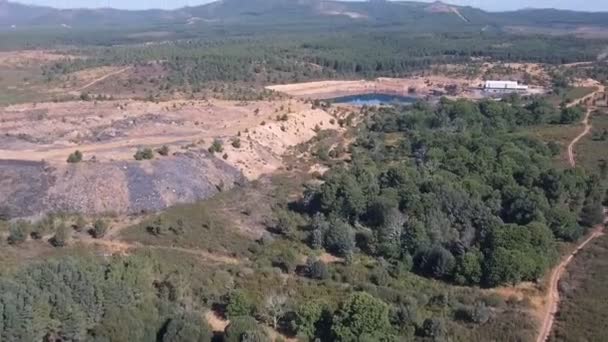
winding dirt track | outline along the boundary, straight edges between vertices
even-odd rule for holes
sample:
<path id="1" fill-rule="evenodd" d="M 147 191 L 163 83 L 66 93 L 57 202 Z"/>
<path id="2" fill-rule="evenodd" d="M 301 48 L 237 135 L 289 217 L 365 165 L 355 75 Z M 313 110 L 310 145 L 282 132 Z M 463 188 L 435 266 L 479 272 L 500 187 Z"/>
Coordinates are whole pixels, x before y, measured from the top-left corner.
<path id="1" fill-rule="evenodd" d="M 131 243 L 118 240 L 111 240 L 87 238 L 85 239 L 78 239 L 77 242 L 89 245 L 99 246 L 107 249 L 112 252 L 121 252 L 125 253 L 130 250 L 139 249 L 164 250 L 177 252 L 199 257 L 206 260 L 223 264 L 231 264 L 233 265 L 241 263 L 239 259 L 228 256 L 215 254 L 197 249 L 190 249 L 178 247 L 151 245 L 145 245 L 137 243 Z"/>
<path id="2" fill-rule="evenodd" d="M 591 114 L 591 109 L 588 109 L 582 122 L 584 126 L 584 130 L 576 137 L 572 140 L 568 146 L 568 155 L 569 163 L 572 168 L 576 167 L 576 164 L 574 148 L 577 143 L 585 136 L 590 133 L 592 127 L 589 123 L 589 119 Z"/>
<path id="3" fill-rule="evenodd" d="M 74 90 L 71 92 L 81 92 L 104 80 L 115 75 L 116 75 L 120 74 L 130 69 L 131 67 L 129 66 L 116 71 L 105 75 L 94 80 L 89 83 Z"/>
<path id="4" fill-rule="evenodd" d="M 580 251 L 592 241 L 598 237 L 603 235 L 603 225 L 598 225 L 586 239 L 578 245 L 576 249 L 572 252 L 555 267 L 551 272 L 549 286 L 547 295 L 548 301 L 546 305 L 546 309 L 542 323 L 541 329 L 537 338 L 536 342 L 543 342 L 547 341 L 551 333 L 555 318 L 559 308 L 560 297 L 559 288 L 559 282 L 569 264 Z M 572 140 L 568 146 L 568 157 L 569 163 L 572 168 L 576 167 L 576 162 L 574 149 L 577 143 L 588 134 L 590 133 L 592 127 L 589 121 L 590 116 L 592 112 L 592 108 L 588 108 L 582 123 L 584 127 L 583 131 L 576 137 Z M 582 98 L 569 106 L 573 106 L 581 103 L 588 98 L 595 96 L 597 91 Z M 608 222 L 608 217 L 605 210 L 605 223 Z"/>

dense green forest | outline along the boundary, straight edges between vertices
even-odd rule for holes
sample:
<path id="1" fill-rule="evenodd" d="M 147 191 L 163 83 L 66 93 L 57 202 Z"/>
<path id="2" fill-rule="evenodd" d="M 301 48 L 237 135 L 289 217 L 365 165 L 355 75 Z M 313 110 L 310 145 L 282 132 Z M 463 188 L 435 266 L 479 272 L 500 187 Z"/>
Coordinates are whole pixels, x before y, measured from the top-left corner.
<path id="1" fill-rule="evenodd" d="M 126 259 L 117 258 L 106 264 L 95 261 L 90 257 L 73 257 L 25 267 L 12 277 L 0 279 L 0 313 L 0 338 L 4 341 L 120 341 L 210 341 L 212 335 L 210 329 L 197 313 L 188 308 L 179 306 L 175 298 L 174 289 L 153 281 L 153 270 L 145 260 L 133 257 Z"/>
<path id="2" fill-rule="evenodd" d="M 593 60 L 605 45 L 602 41 L 581 40 L 567 37 L 518 37 L 499 34 L 468 33 L 440 34 L 413 34 L 398 32 L 392 34 L 368 32 L 346 33 L 326 34 L 315 37 L 298 34 L 270 35 L 253 38 L 229 38 L 222 40 L 197 39 L 142 46 L 94 47 L 70 50 L 70 54 L 87 58 L 54 63 L 42 69 L 48 82 L 75 71 L 97 66 L 142 64 L 161 61 L 167 75 L 153 80 L 156 91 L 179 90 L 194 92 L 209 87 L 212 82 L 237 82 L 261 85 L 333 78 L 349 78 L 400 77 L 431 68 L 431 66 L 449 63 L 460 64 L 482 57 L 489 60 L 538 62 L 554 64 Z"/>
<path id="3" fill-rule="evenodd" d="M 443 100 L 436 108 L 420 103 L 409 109 L 369 109 L 368 119 L 352 149 L 352 165 L 332 169 L 321 186 L 308 189 L 302 207 L 313 216 L 309 240 L 311 245 L 347 257 L 358 250 L 401 267 L 411 268 L 420 274 L 465 285 L 493 286 L 537 279 L 554 263 L 557 253 L 555 241 L 574 241 L 584 234 L 586 228 L 602 222 L 603 216 L 601 204 L 604 197 L 599 178 L 580 169 L 556 170 L 550 161 L 559 148 L 518 134 L 518 128 L 543 122 L 566 123 L 580 119 L 582 111 L 565 109 L 560 112 L 542 100 L 522 101 L 515 97 L 505 102 L 483 101 L 479 103 Z"/>

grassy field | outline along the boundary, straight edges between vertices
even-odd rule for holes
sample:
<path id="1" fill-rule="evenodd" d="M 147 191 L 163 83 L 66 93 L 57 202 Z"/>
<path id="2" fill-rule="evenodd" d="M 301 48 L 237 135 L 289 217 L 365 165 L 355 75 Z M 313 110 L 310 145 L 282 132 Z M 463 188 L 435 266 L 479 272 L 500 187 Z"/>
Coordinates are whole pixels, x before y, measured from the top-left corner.
<path id="1" fill-rule="evenodd" d="M 573 88 L 568 88 L 562 96 L 555 94 L 548 97 L 548 101 L 554 105 L 558 106 L 563 102 L 569 103 L 575 100 L 583 97 L 591 93 L 597 89 L 594 87 L 571 87 Z"/>
<path id="2" fill-rule="evenodd" d="M 570 102 L 588 95 L 597 90 L 597 88 L 595 87 L 573 87 L 575 88 L 571 88 L 565 93 L 564 98 L 566 102 Z"/>
<path id="3" fill-rule="evenodd" d="M 18 69 L 0 66 L 0 106 L 8 105 L 26 102 L 38 102 L 50 99 L 49 95 L 38 91 L 43 81 L 42 80 L 40 72 L 37 68 L 23 69 Z"/>
<path id="4" fill-rule="evenodd" d="M 583 127 L 581 124 L 565 125 L 547 125 L 534 126 L 526 130 L 528 134 L 545 142 L 554 142 L 559 144 L 561 152 L 555 159 L 555 165 L 560 168 L 569 167 L 567 152 L 567 145 L 582 131 Z"/>
<path id="5" fill-rule="evenodd" d="M 608 320 L 608 291 L 606 287 L 608 280 L 608 236 L 603 236 L 595 241 L 586 249 L 579 254 L 568 268 L 568 272 L 560 283 L 563 299 L 556 320 L 554 329 L 550 341 L 606 341 L 605 324 Z"/>
<path id="6" fill-rule="evenodd" d="M 595 241 L 587 248 L 577 255 L 560 283 L 560 290 L 562 294 L 562 299 L 550 341 L 605 341 L 605 335 L 603 324 L 608 321 L 608 292 L 605 285 L 608 281 L 608 236 L 603 236 Z M 575 148 L 577 164 L 586 170 L 600 173 L 600 160 L 606 160 L 606 152 L 608 148 L 608 133 L 604 134 L 604 130 L 608 132 L 608 113 L 605 109 L 592 114 L 591 120 L 592 129 L 590 134 L 581 140 Z"/>
<path id="7" fill-rule="evenodd" d="M 577 162 L 579 165 L 587 170 L 599 172 L 600 161 L 608 159 L 606 153 L 608 150 L 608 111 L 602 110 L 593 114 L 591 118 L 592 129 L 591 134 L 582 139 L 575 148 Z M 607 133 L 603 134 L 605 130 Z"/>

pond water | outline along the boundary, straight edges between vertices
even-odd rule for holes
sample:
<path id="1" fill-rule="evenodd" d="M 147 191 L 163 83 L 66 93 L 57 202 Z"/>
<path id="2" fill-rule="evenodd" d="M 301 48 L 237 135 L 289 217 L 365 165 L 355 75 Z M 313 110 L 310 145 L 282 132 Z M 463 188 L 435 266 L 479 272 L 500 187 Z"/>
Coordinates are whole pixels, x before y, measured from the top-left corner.
<path id="1" fill-rule="evenodd" d="M 417 101 L 417 98 L 413 97 L 404 96 L 387 94 L 371 93 L 369 94 L 363 94 L 347 96 L 330 99 L 328 100 L 332 102 L 340 104 L 377 106 L 380 105 L 389 105 L 393 104 L 404 105 L 409 105 Z"/>

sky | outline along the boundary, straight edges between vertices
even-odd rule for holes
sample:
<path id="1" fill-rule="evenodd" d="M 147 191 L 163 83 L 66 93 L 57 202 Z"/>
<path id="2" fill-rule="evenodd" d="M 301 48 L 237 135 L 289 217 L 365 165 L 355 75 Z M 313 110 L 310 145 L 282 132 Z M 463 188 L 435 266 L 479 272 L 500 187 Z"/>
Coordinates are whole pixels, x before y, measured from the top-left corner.
<path id="1" fill-rule="evenodd" d="M 608 11 L 608 0 L 453 0 L 446 2 L 458 5 L 469 5 L 491 11 L 495 11 L 512 10 L 531 7 L 538 8 L 555 8 L 588 11 Z M 89 7 L 95 8 L 102 7 L 109 7 L 125 9 L 147 9 L 154 8 L 171 9 L 186 6 L 193 6 L 213 1 L 211 0 L 12 0 L 24 3 L 57 7 L 62 8 Z M 418 0 L 425 2 L 432 2 L 435 0 Z"/>

